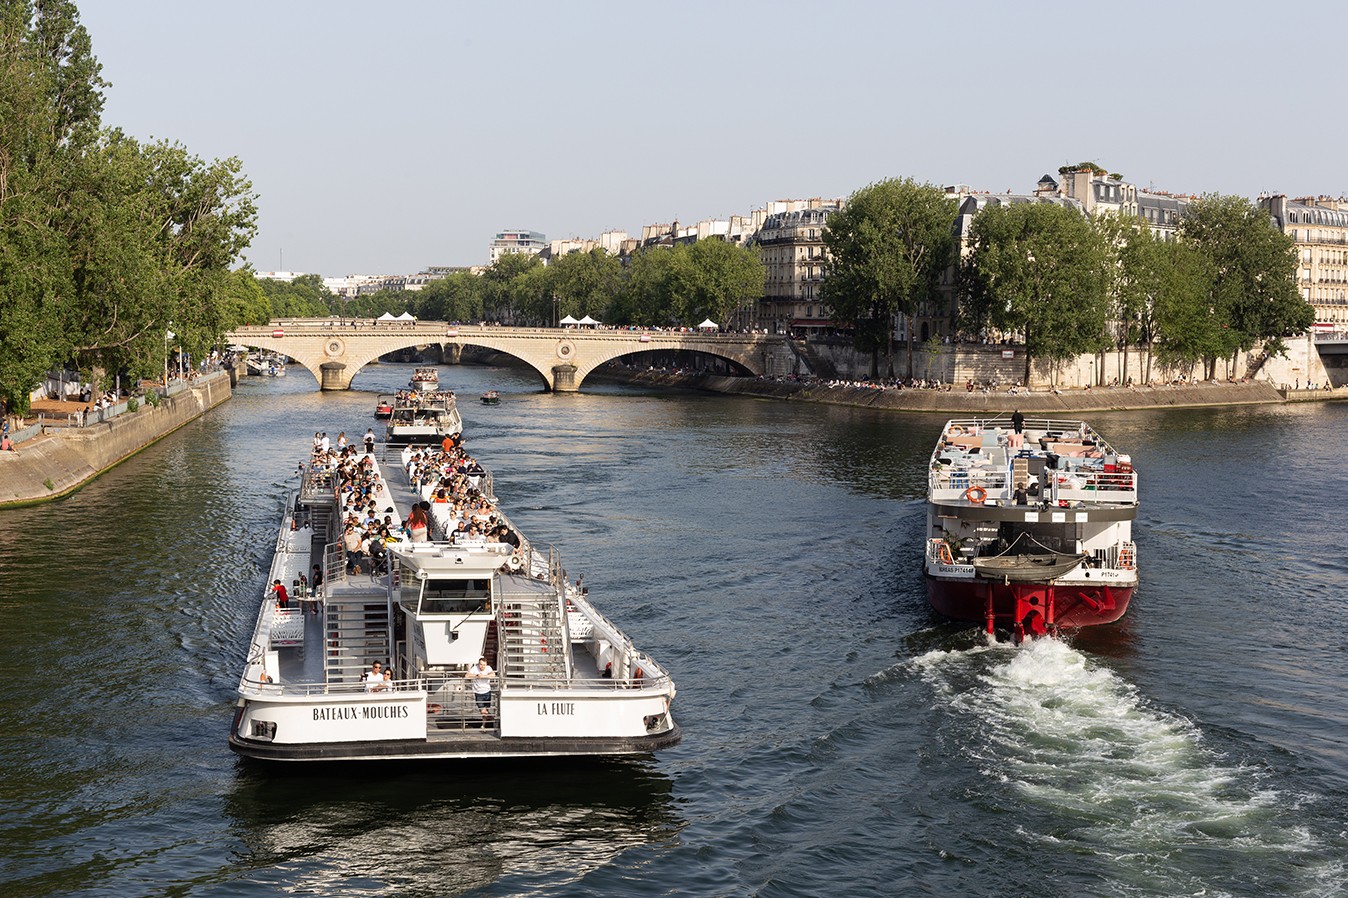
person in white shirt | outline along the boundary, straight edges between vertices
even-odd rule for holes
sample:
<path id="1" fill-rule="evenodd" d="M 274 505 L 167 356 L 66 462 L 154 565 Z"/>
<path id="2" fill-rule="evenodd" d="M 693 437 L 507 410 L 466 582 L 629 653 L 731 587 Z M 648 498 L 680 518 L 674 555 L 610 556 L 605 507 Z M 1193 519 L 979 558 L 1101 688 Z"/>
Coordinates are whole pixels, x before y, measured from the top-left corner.
<path id="1" fill-rule="evenodd" d="M 366 692 L 386 691 L 387 687 L 384 674 L 381 663 L 377 661 L 372 663 L 371 669 L 364 676 Z"/>
<path id="2" fill-rule="evenodd" d="M 481 713 L 484 728 L 490 714 L 491 700 L 491 681 L 495 676 L 495 670 L 486 662 L 485 657 L 480 657 L 475 665 L 470 667 L 466 675 L 470 682 L 476 704 Z"/>

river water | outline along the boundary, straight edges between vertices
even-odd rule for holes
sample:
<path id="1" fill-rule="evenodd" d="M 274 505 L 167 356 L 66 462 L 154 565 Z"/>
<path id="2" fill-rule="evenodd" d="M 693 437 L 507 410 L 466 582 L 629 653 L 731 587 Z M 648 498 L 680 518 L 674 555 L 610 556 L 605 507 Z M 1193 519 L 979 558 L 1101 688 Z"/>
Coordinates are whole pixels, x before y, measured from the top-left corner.
<path id="1" fill-rule="evenodd" d="M 317 429 L 358 438 L 370 424 L 375 393 L 406 383 L 408 367 L 387 365 L 363 370 L 350 394 L 320 394 L 308 374 L 246 381 L 231 400 L 58 504 L 0 513 L 0 770 L 0 894 L 21 896 L 540 895 L 1340 896 L 1348 894 L 1348 681 L 1342 510 L 1348 406 L 1329 405 L 1106 414 L 1091 421 L 1140 468 L 1143 504 L 1135 532 L 1144 582 L 1125 621 L 1060 642 L 988 646 L 975 629 L 938 621 L 927 611 L 920 571 L 924 465 L 941 418 L 614 386 L 551 396 L 520 370 L 442 367 L 443 382 L 460 392 L 470 449 L 493 470 L 505 510 L 537 541 L 554 543 L 604 611 L 673 672 L 684 743 L 655 757 L 599 762 L 273 768 L 237 760 L 225 746 L 243 648 L 251 631 L 288 479 Z M 501 406 L 484 408 L 474 398 L 488 387 L 503 390 Z"/>

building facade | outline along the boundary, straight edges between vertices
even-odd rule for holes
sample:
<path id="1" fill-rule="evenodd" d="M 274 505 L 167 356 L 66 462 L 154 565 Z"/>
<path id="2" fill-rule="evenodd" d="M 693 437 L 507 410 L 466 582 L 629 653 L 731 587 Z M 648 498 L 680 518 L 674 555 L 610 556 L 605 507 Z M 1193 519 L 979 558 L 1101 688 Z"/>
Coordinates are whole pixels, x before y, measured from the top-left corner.
<path id="1" fill-rule="evenodd" d="M 505 230 L 496 234 L 490 246 L 489 256 L 491 264 L 495 264 L 504 254 L 515 253 L 537 254 L 549 248 L 549 242 L 544 234 L 537 232 L 522 230 Z"/>
<path id="2" fill-rule="evenodd" d="M 1288 199 L 1284 194 L 1259 197 L 1260 207 L 1268 211 L 1275 225 L 1293 240 L 1298 261 L 1297 286 L 1303 298 L 1315 308 L 1318 330 L 1348 330 L 1348 199 L 1319 196 Z"/>
<path id="3" fill-rule="evenodd" d="M 841 208 L 842 201 L 815 199 L 806 208 L 768 213 L 753 240 L 760 249 L 765 271 L 764 295 L 759 305 L 756 325 L 772 333 L 791 333 L 803 335 L 831 329 L 834 324 L 819 296 L 827 257 L 822 233 L 829 215 Z"/>

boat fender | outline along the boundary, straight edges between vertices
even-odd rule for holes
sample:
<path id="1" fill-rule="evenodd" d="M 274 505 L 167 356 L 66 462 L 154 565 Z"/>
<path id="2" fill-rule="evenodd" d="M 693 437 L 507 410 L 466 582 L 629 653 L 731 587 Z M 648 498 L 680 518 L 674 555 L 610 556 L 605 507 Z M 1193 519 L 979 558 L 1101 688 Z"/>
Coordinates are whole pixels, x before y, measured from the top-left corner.
<path id="1" fill-rule="evenodd" d="M 984 504 L 987 496 L 987 490 L 980 486 L 971 486 L 964 492 L 964 498 L 973 504 L 980 505 Z"/>

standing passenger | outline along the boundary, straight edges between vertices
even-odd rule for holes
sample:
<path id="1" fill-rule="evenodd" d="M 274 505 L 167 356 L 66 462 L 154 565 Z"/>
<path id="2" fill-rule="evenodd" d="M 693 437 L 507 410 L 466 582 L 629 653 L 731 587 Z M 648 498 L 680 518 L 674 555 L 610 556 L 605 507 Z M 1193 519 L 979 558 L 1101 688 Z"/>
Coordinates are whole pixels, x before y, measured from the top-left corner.
<path id="1" fill-rule="evenodd" d="M 465 676 L 470 680 L 476 704 L 481 713 L 482 719 L 482 727 L 486 727 L 491 705 L 491 679 L 495 676 L 495 672 L 486 661 L 484 657 L 480 657 L 476 665 L 470 668 Z"/>

